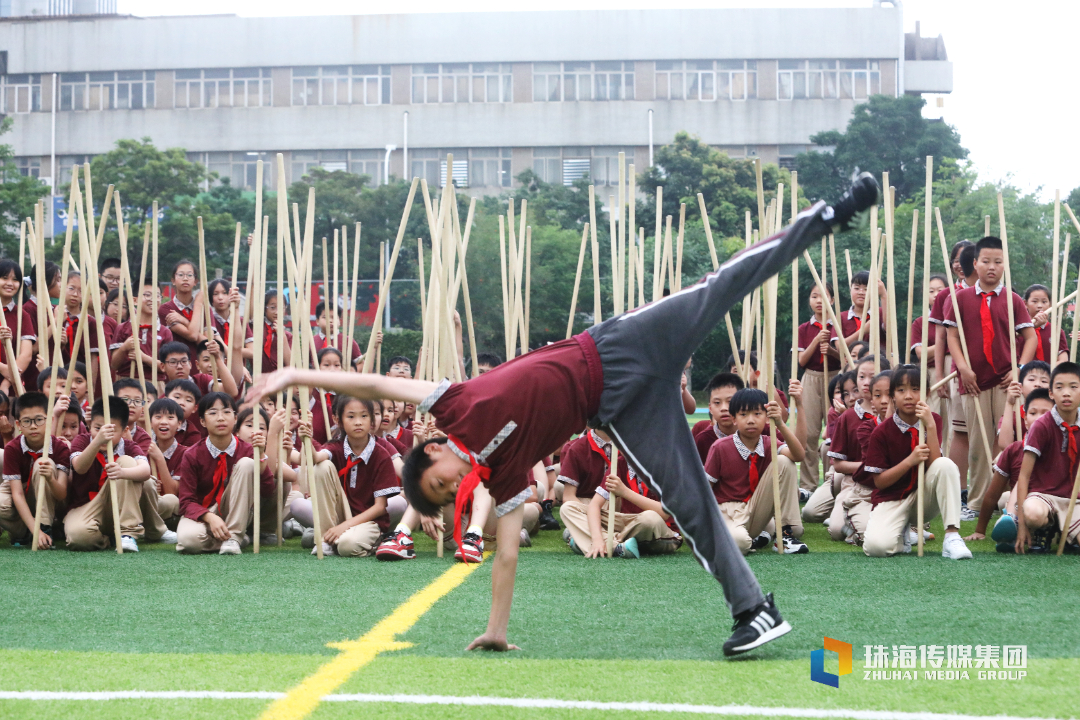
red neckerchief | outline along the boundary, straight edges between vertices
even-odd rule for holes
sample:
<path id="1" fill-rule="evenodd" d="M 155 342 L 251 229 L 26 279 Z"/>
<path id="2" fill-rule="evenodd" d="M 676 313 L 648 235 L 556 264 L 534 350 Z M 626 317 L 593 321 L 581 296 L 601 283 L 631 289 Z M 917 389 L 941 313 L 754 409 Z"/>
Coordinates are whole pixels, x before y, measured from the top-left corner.
<path id="1" fill-rule="evenodd" d="M 748 458 L 749 464 L 749 476 L 750 491 L 743 502 L 749 502 L 760 480 L 758 466 L 758 460 L 759 456 L 756 452 L 752 450 Z"/>
<path id="2" fill-rule="evenodd" d="M 475 456 L 464 443 L 452 435 L 448 435 L 448 441 L 467 454 L 471 465 L 471 469 L 462 480 L 458 488 L 455 500 L 454 531 L 454 538 L 460 548 L 462 541 L 462 517 L 467 507 L 471 509 L 471 500 L 473 492 L 480 483 L 489 479 L 491 474 L 491 469 L 479 463 Z"/>
<path id="3" fill-rule="evenodd" d="M 42 457 L 42 451 L 33 451 L 28 448 L 26 454 L 30 456 L 31 460 L 31 473 L 24 484 L 24 492 L 30 492 L 31 484 L 33 464 Z"/>
<path id="4" fill-rule="evenodd" d="M 1080 435 L 1080 426 L 1063 425 L 1066 432 L 1068 443 L 1068 453 L 1070 465 L 1070 472 L 1075 477 L 1075 470 L 1078 453 L 1078 448 L 1080 448 L 1080 442 L 1078 442 L 1078 435 Z"/>
<path id="5" fill-rule="evenodd" d="M 266 322 L 266 340 L 264 344 L 264 351 L 267 357 L 273 359 L 274 357 L 273 351 L 275 336 L 275 328 L 273 324 L 269 322 Z"/>
<path id="6" fill-rule="evenodd" d="M 186 308 L 180 308 L 176 300 L 174 298 L 174 304 L 177 304 L 177 307 L 180 313 L 186 320 L 190 321 L 193 317 L 193 308 L 190 307 Z"/>
<path id="7" fill-rule="evenodd" d="M 96 455 L 96 460 L 101 465 L 102 471 L 98 481 L 98 490 L 89 492 L 89 497 L 92 501 L 96 497 L 98 493 L 103 487 L 108 478 L 105 467 L 109 462 L 103 453 L 99 451 Z M 117 457 L 114 451 L 114 459 Z"/>
<path id="8" fill-rule="evenodd" d="M 78 316 L 68 315 L 65 321 L 64 328 L 66 336 L 68 341 L 69 355 L 74 353 L 75 336 L 78 330 L 78 326 L 79 320 Z"/>
<path id="9" fill-rule="evenodd" d="M 601 448 L 594 438 L 592 431 L 586 433 L 586 437 L 589 445 L 592 450 L 600 455 L 605 461 L 605 465 L 610 465 L 610 458 L 603 448 Z"/>
<path id="10" fill-rule="evenodd" d="M 217 456 L 215 469 L 213 477 L 213 484 L 211 490 L 201 501 L 201 505 L 208 509 L 216 504 L 220 508 L 220 502 L 226 482 L 228 473 L 227 462 L 227 453 L 221 450 Z"/>
<path id="11" fill-rule="evenodd" d="M 981 328 L 982 332 L 983 351 L 990 367 L 994 370 L 993 347 L 994 331 L 990 309 L 987 299 L 991 300 L 996 293 L 993 291 L 984 291 L 978 290 L 977 295 L 979 299 Z"/>
<path id="12" fill-rule="evenodd" d="M 149 332 L 152 328 L 152 326 L 148 324 L 146 325 L 139 325 L 139 333 L 140 337 L 139 342 L 142 344 L 147 345 L 151 344 L 149 338 Z M 144 330 L 146 334 L 144 336 Z"/>
<path id="13" fill-rule="evenodd" d="M 910 471 L 908 484 L 904 491 L 905 496 L 913 490 L 917 483 L 917 468 L 914 468 Z M 917 427 L 910 427 L 907 432 L 911 435 L 911 450 L 914 451 L 919 444 L 919 432 Z"/>
<path id="14" fill-rule="evenodd" d="M 643 497 L 647 498 L 649 494 L 649 490 L 646 484 L 637 478 L 636 474 L 628 474 L 629 486 L 631 490 L 632 490 Z"/>
<path id="15" fill-rule="evenodd" d="M 223 319 L 222 323 L 223 329 L 222 338 L 224 343 L 228 346 L 229 340 L 229 336 L 230 328 L 228 319 Z"/>
<path id="16" fill-rule="evenodd" d="M 361 460 L 360 456 L 355 454 L 347 458 L 345 467 L 338 472 L 339 477 L 341 480 L 343 489 L 346 489 L 347 481 L 346 477 L 354 467 L 360 464 Z"/>

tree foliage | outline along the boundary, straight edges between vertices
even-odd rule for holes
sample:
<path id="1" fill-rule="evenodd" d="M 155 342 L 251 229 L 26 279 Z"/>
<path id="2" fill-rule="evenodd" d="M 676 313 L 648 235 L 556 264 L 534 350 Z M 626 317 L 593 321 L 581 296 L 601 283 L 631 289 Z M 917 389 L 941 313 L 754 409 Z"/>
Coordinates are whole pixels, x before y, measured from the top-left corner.
<path id="1" fill-rule="evenodd" d="M 32 217 L 34 205 L 39 199 L 48 194 L 49 187 L 37 178 L 21 175 L 14 162 L 14 153 L 11 145 L 3 144 L 0 147 L 0 243 L 6 256 L 13 257 L 18 254 L 19 224 L 28 217 Z M 0 121 L 0 135 L 10 132 L 14 120 L 9 116 Z"/>

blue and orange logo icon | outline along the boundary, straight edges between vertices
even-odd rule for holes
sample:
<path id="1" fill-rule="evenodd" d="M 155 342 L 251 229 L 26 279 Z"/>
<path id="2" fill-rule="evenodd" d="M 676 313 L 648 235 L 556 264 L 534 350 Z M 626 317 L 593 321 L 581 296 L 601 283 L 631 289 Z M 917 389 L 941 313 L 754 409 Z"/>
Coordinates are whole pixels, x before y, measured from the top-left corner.
<path id="1" fill-rule="evenodd" d="M 839 676 L 847 675 L 852 673 L 853 646 L 848 643 L 826 637 L 824 637 L 824 648 L 812 651 L 811 656 L 811 680 L 815 682 L 838 688 L 839 684 Z M 836 652 L 839 660 L 839 674 L 828 673 L 824 669 L 825 651 Z"/>

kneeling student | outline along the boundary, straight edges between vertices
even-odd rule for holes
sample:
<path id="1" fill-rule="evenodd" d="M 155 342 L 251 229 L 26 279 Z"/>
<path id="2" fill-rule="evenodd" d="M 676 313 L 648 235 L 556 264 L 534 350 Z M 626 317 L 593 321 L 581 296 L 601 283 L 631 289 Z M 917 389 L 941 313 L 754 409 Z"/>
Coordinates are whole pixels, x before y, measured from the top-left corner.
<path id="1" fill-rule="evenodd" d="M 731 399 L 730 412 L 734 419 L 737 432 L 714 443 L 710 450 L 705 469 L 720 510 L 737 545 L 744 555 L 755 549 L 762 549 L 770 540 L 765 530 L 774 516 L 774 494 L 767 470 L 772 460 L 771 441 L 763 434 L 769 420 L 774 420 L 779 433 L 778 466 L 781 500 L 780 510 L 785 554 L 806 554 L 809 548 L 799 539 L 803 532 L 798 503 L 798 476 L 795 463 L 804 460 L 804 451 L 795 433 L 783 423 L 779 403 L 769 401 L 764 391 L 748 388 L 737 392 Z"/>
<path id="2" fill-rule="evenodd" d="M 44 393 L 28 392 L 14 400 L 14 416 L 22 434 L 6 444 L 3 453 L 3 481 L 0 485 L 0 529 L 7 530 L 12 541 L 27 546 L 31 544 L 38 490 L 44 490 L 44 501 L 40 522 L 41 530 L 38 543 L 40 550 L 52 547 L 52 524 L 55 517 L 56 504 L 65 500 L 68 488 L 69 448 L 65 441 L 54 436 L 50 440 L 48 459 L 42 457 L 49 401 Z M 33 482 L 35 476 L 44 478 L 44 482 Z"/>
<path id="3" fill-rule="evenodd" d="M 1034 422 L 1025 440 L 1024 457 L 1016 487 L 1017 533 L 1014 550 L 1022 554 L 1029 549 L 1033 552 L 1049 552 L 1055 535 L 1061 534 L 1060 542 L 1064 542 L 1070 553 L 1080 552 L 1076 537 L 1080 532 L 1080 502 L 1075 503 L 1069 528 L 1065 527 L 1068 506 L 1080 461 L 1080 425 L 1077 420 L 1080 403 L 1080 365 L 1070 362 L 1061 362 L 1053 369 L 1051 380 L 1051 395 L 1055 408 Z"/>
<path id="4" fill-rule="evenodd" d="M 133 443 L 122 438 L 129 419 L 128 405 L 120 397 L 112 396 L 107 399 L 109 405 L 110 423 L 105 423 L 103 398 L 98 398 L 92 406 L 90 432 L 77 436 L 71 445 L 70 462 L 72 476 L 68 499 L 68 511 L 64 523 L 68 550 L 103 550 L 109 546 L 109 540 L 114 531 L 110 493 L 116 491 L 119 508 L 121 545 L 124 552 L 138 552 L 137 540 L 144 537 L 143 519 L 140 504 L 144 482 L 150 478 L 151 470 L 144 453 Z M 108 441 L 113 443 L 113 458 L 106 458 Z"/>
<path id="5" fill-rule="evenodd" d="M 972 555 L 959 534 L 960 518 L 960 477 L 956 463 L 941 455 L 939 439 L 943 421 L 920 397 L 920 370 L 915 365 L 901 365 L 893 371 L 889 390 L 895 409 L 893 416 L 881 422 L 872 432 L 864 456 L 863 470 L 873 478 L 872 508 L 867 524 L 863 547 L 865 554 L 871 557 L 885 557 L 909 551 L 918 538 L 911 526 L 917 521 L 918 465 L 926 463 L 924 481 L 925 521 L 941 514 L 945 528 L 942 556 L 953 559 L 970 559 Z M 919 422 L 925 429 L 925 440 L 919 443 Z"/>
<path id="6" fill-rule="evenodd" d="M 193 554 L 215 552 L 224 555 L 239 555 L 253 509 L 253 481 L 256 470 L 253 458 L 253 446 L 234 435 L 236 411 L 232 398 L 222 392 L 210 392 L 199 401 L 198 413 L 208 434 L 207 438 L 189 448 L 184 454 L 179 471 L 179 495 L 181 519 L 177 528 L 177 552 Z M 277 462 L 277 447 L 266 448 L 266 463 L 260 473 L 260 496 L 265 497 L 274 495 L 276 488 L 273 472 Z M 252 438 L 255 444 L 265 447 L 265 432 L 258 432 Z"/>

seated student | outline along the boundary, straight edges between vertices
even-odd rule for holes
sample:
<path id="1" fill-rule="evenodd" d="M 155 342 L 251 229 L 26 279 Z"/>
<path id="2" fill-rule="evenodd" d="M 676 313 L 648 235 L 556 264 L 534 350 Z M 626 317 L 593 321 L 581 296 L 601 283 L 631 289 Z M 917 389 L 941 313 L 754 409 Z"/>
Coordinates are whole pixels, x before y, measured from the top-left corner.
<path id="1" fill-rule="evenodd" d="M 153 442 L 153 438 L 145 428 L 144 416 L 147 405 L 144 385 L 136 379 L 130 378 L 121 378 L 113 384 L 113 394 L 125 401 L 129 408 L 129 419 L 124 436 L 130 439 L 146 454 Z"/>
<path id="2" fill-rule="evenodd" d="M 201 394 L 209 393 L 213 384 L 213 377 L 212 373 L 192 372 L 194 365 L 185 343 L 173 342 L 159 346 L 159 370 L 164 376 L 165 384 L 178 379 L 190 380 L 195 383 Z M 234 372 L 229 372 L 225 362 L 226 355 L 219 340 L 212 344 L 205 340 L 201 340 L 196 343 L 195 357 L 209 356 L 213 358 L 217 368 L 219 381 L 215 389 L 234 396 L 238 393 L 238 371 L 241 379 L 243 370 L 239 363 L 234 360 Z"/>
<path id="3" fill-rule="evenodd" d="M 22 283 L 22 270 L 19 264 L 9 259 L 2 259 L 0 263 L 0 302 L 3 306 L 4 318 L 6 328 L 0 328 L 0 337 L 10 338 L 13 352 L 17 356 L 13 359 L 7 357 L 6 343 L 0 343 L 0 390 L 11 396 L 15 394 L 13 390 L 15 373 L 22 375 L 30 366 L 37 337 L 33 332 L 29 314 L 21 307 L 16 307 L 18 291 Z M 21 318 L 21 337 L 15 338 Z"/>
<path id="4" fill-rule="evenodd" d="M 960 535 L 960 480 L 957 465 L 941 454 L 939 439 L 943 420 L 920 398 L 920 369 L 913 365 L 901 365 L 892 373 L 889 391 L 895 410 L 893 416 L 878 425 L 871 434 L 864 458 L 864 471 L 873 478 L 875 488 L 872 494 L 873 508 L 868 519 L 863 545 L 864 553 L 870 557 L 885 557 L 909 551 L 918 538 L 911 528 L 917 517 L 918 465 L 924 465 L 924 519 L 929 520 L 940 514 L 945 528 L 942 556 L 951 559 L 970 559 L 972 555 Z M 921 443 L 919 435 L 920 428 L 926 432 Z"/>
<path id="5" fill-rule="evenodd" d="M 69 446 L 62 438 L 50 437 L 48 458 L 43 457 L 49 399 L 40 392 L 27 392 L 16 399 L 14 409 L 15 419 L 23 435 L 5 444 L 3 455 L 3 481 L 0 485 L 0 530 L 7 530 L 13 544 L 27 546 L 31 545 L 38 491 L 44 491 L 38 546 L 41 550 L 53 547 L 53 523 L 56 518 L 57 505 L 66 499 L 68 492 L 69 460 Z"/>
<path id="6" fill-rule="evenodd" d="M 735 433 L 734 421 L 729 412 L 730 398 L 745 386 L 741 378 L 734 373 L 722 372 L 714 376 L 705 387 L 705 392 L 709 400 L 708 410 L 710 416 L 709 420 L 703 420 L 694 425 L 692 430 L 699 455 L 703 465 L 714 442 Z"/>
<path id="7" fill-rule="evenodd" d="M 180 406 L 184 413 L 183 419 L 178 429 L 176 438 L 180 444 L 189 447 L 194 446 L 204 438 L 204 429 L 198 418 L 198 406 L 203 395 L 193 381 L 184 379 L 175 379 L 168 382 L 165 387 L 165 397 L 173 400 Z"/>
<path id="8" fill-rule="evenodd" d="M 746 388 L 735 393 L 729 407 L 737 433 L 715 442 L 705 463 L 705 472 L 713 486 L 713 493 L 736 543 L 743 554 L 765 547 L 771 540 L 767 532 L 768 525 L 774 518 L 774 496 L 768 468 L 772 460 L 772 442 L 763 432 L 771 419 L 775 421 L 778 432 L 778 467 L 781 502 L 780 514 L 782 526 L 784 552 L 788 554 L 805 554 L 810 550 L 800 539 L 803 530 L 798 507 L 798 479 L 795 464 L 803 460 L 804 453 L 797 435 L 781 421 L 780 406 L 776 401 L 769 401 L 765 393 L 753 388 Z"/>
<path id="9" fill-rule="evenodd" d="M 51 310 L 51 298 L 60 298 L 60 268 L 55 263 L 46 261 L 44 268 L 47 289 L 39 289 L 37 281 L 38 265 L 33 265 L 27 278 L 24 296 L 26 298 L 22 306 L 31 322 L 30 333 L 37 338 L 42 337 L 38 330 L 38 296 L 45 296 L 43 305 Z M 51 338 L 43 344 L 35 341 L 30 363 L 23 372 L 22 379 L 24 387 L 32 389 L 36 384 L 39 370 L 52 359 Z"/>
<path id="10" fill-rule="evenodd" d="M 177 552 L 193 554 L 216 552 L 222 555 L 239 555 L 253 511 L 253 483 L 256 470 L 253 458 L 253 446 L 234 435 L 236 412 L 234 400 L 225 393 L 213 392 L 199 400 L 198 412 L 208 433 L 206 439 L 186 450 L 180 467 L 179 494 L 181 518 L 177 528 Z M 268 460 L 260 472 L 260 497 L 273 496 L 276 490 L 274 476 L 277 460 L 277 449 L 269 446 L 266 450 Z M 265 433 L 255 433 L 254 442 L 265 443 Z"/>
<path id="11" fill-rule="evenodd" d="M 88 395 L 88 377 L 86 374 L 86 366 L 81 362 L 75 361 L 71 386 L 71 394 L 75 399 L 81 410 L 84 418 L 90 410 L 90 405 Z"/>
<path id="12" fill-rule="evenodd" d="M 16 429 L 11 414 L 11 401 L 7 395 L 0 390 L 0 439 L 5 444 L 15 437 L 16 433 Z"/>
<path id="13" fill-rule="evenodd" d="M 263 351 L 261 357 L 262 373 L 269 373 L 279 369 L 277 327 L 278 315 L 278 294 L 276 289 L 271 289 L 265 293 L 264 302 L 264 308 L 265 324 L 263 336 Z M 284 330 L 284 365 L 288 365 L 291 354 L 293 335 L 289 330 Z M 283 312 L 288 313 L 288 305 L 286 302 Z"/>
<path id="14" fill-rule="evenodd" d="M 343 356 L 346 345 L 349 341 L 348 337 L 342 331 L 342 311 L 340 307 L 336 308 L 335 326 L 336 330 L 328 342 L 330 314 L 326 309 L 325 301 L 320 301 L 315 308 L 318 331 L 314 336 L 315 347 L 317 352 L 329 347 L 337 349 L 340 355 Z M 353 369 L 362 362 L 362 353 L 357 341 L 353 339 L 350 346 L 351 350 L 350 356 Z M 382 333 L 378 332 L 373 350 L 382 344 Z"/>
<path id="15" fill-rule="evenodd" d="M 156 333 L 158 347 L 173 341 L 172 332 L 153 316 L 153 302 L 158 290 L 148 279 L 141 288 L 136 310 L 138 317 L 138 347 L 136 349 L 132 321 L 121 323 L 116 329 L 109 344 L 111 366 L 115 377 L 139 377 L 137 370 L 132 372 L 132 362 L 137 356 L 143 364 L 143 377 L 149 378 L 156 360 L 153 355 L 153 339 L 151 332 Z"/>
<path id="16" fill-rule="evenodd" d="M 396 421 L 403 404 L 397 401 L 384 399 L 381 401 L 382 407 L 382 414 L 380 427 L 375 429 L 375 434 L 390 443 L 400 455 L 406 454 L 412 447 L 411 442 L 407 445 L 398 438 L 394 431 L 401 428 Z"/>
<path id="17" fill-rule="evenodd" d="M 208 293 L 211 304 L 211 317 L 213 324 L 213 332 L 226 347 L 229 343 L 231 336 L 230 332 L 231 314 L 232 306 L 241 306 L 241 297 L 238 289 L 232 287 L 229 281 L 223 278 L 217 278 L 209 282 Z M 241 349 L 242 361 L 247 362 L 253 360 L 253 330 L 251 326 L 246 324 L 242 346 L 236 346 Z M 242 308 L 237 313 L 236 322 L 239 328 L 242 324 Z M 195 325 L 201 329 L 204 319 L 196 319 Z"/>
<path id="18" fill-rule="evenodd" d="M 376 443 L 373 433 L 374 408 L 371 401 L 340 395 L 334 403 L 334 415 L 338 430 L 332 440 L 315 453 L 315 467 L 310 481 L 317 485 L 318 507 L 324 554 L 360 557 L 373 555 L 380 539 L 388 531 L 387 497 L 401 492 L 400 480 L 395 473 L 389 454 Z M 299 431 L 302 437 L 311 437 L 311 424 L 301 423 Z M 311 512 L 311 499 L 297 499 L 294 504 Z M 315 555 L 313 531 L 310 540 Z"/>
<path id="19" fill-rule="evenodd" d="M 611 439 L 603 430 L 593 429 L 567 444 L 561 460 L 560 479 L 565 485 L 561 516 L 569 534 L 568 543 L 572 551 L 590 558 L 607 555 L 608 502 L 605 484 L 611 473 Z M 637 558 L 642 554 L 664 554 L 676 551 L 675 535 L 667 524 L 667 514 L 659 512 L 637 492 L 634 498 L 626 497 L 622 512 L 617 506 L 614 521 L 616 535 L 613 552 L 614 557 Z M 620 453 L 616 477 L 623 486 L 643 487 L 636 475 L 631 476 L 625 457 Z M 624 494 L 617 488 L 616 497 Z M 612 488 L 619 487 L 613 481 Z M 637 505 L 635 499 L 643 504 Z"/>
<path id="20" fill-rule="evenodd" d="M 87 358 L 86 347 L 89 343 L 91 366 L 93 377 L 100 377 L 98 366 L 99 357 L 98 348 L 98 336 L 93 315 L 87 312 L 89 337 L 80 337 L 83 288 L 81 272 L 73 271 L 68 273 L 64 298 L 64 317 L 61 329 L 61 354 L 65 366 L 69 366 L 74 344 L 79 346 L 74 349 L 75 355 L 83 366 L 82 375 L 86 376 L 86 366 Z M 112 338 L 106 337 L 107 341 Z"/>
<path id="21" fill-rule="evenodd" d="M 92 407 L 90 431 L 80 435 L 72 442 L 70 455 L 71 481 L 67 502 L 68 510 L 64 523 L 68 550 L 102 550 L 108 548 L 113 533 L 112 492 L 116 492 L 119 508 L 121 543 L 124 552 L 138 552 L 137 541 L 144 536 L 143 519 L 140 504 L 143 483 L 150 478 L 151 470 L 144 453 L 136 446 L 122 438 L 129 416 L 128 405 L 118 397 L 107 397 L 110 422 L 105 422 L 104 398 L 97 399 Z M 110 459 L 106 454 L 109 441 L 113 443 L 113 455 Z"/>
<path id="22" fill-rule="evenodd" d="M 85 417 L 79 404 L 72 394 L 63 410 L 63 415 L 60 419 L 60 423 L 55 434 L 59 437 L 63 438 L 69 444 L 81 433 L 86 432 Z M 58 399 L 57 404 L 60 404 Z"/>
<path id="23" fill-rule="evenodd" d="M 335 394 L 316 388 L 311 391 L 309 399 L 309 407 L 312 417 L 313 442 L 320 447 L 328 442 L 334 431 L 334 418 L 332 410 Z M 340 351 L 333 347 L 320 350 L 317 356 L 319 370 L 337 372 L 343 372 L 343 357 Z M 320 401 L 323 407 L 319 407 Z"/>
<path id="24" fill-rule="evenodd" d="M 288 457 L 292 450 L 292 442 L 285 437 L 284 428 L 286 423 L 284 409 L 271 415 L 260 407 L 260 427 L 257 435 L 254 424 L 254 411 L 252 407 L 246 407 L 238 413 L 234 432 L 239 439 L 255 446 L 255 437 L 265 437 L 268 444 L 272 444 L 274 448 L 280 448 L 278 468 L 282 471 L 282 526 L 290 529 L 290 533 L 283 533 L 283 540 L 304 532 L 292 519 L 292 503 L 297 499 L 304 497 L 295 484 L 296 474 L 288 464 Z M 260 542 L 267 544 L 277 544 L 277 537 L 272 528 L 277 524 L 277 491 L 270 497 L 262 497 L 260 501 Z M 262 454 L 259 460 L 264 463 L 268 462 L 266 455 Z M 275 469 L 275 488 L 277 471 Z"/>
<path id="25" fill-rule="evenodd" d="M 1034 359 L 1049 363 L 1053 360 L 1060 362 L 1069 360 L 1069 350 L 1065 331 L 1063 327 L 1059 329 L 1059 336 L 1056 343 L 1051 342 L 1051 327 L 1049 312 L 1052 305 L 1050 298 L 1051 291 L 1045 286 L 1040 284 L 1034 284 L 1026 289 L 1023 298 L 1034 327 L 1037 342 Z M 1017 354 L 1022 354 L 1022 336 L 1017 339 Z M 1057 345 L 1056 354 L 1052 349 L 1052 345 Z"/>
<path id="26" fill-rule="evenodd" d="M 936 324 L 927 317 L 927 331 L 928 337 L 925 343 L 923 337 L 923 327 L 924 317 L 920 316 L 913 321 L 910 328 L 910 349 L 913 364 L 919 364 L 924 353 L 927 355 L 927 368 L 932 370 L 935 366 Z M 928 291 L 929 307 L 923 309 L 927 315 L 931 312 L 939 294 L 943 292 L 948 293 L 948 278 L 942 274 L 936 273 L 930 276 Z M 944 398 L 935 391 L 928 400 L 932 410 L 940 414 L 948 415 L 940 412 Z M 935 372 L 930 371 L 929 378 L 935 377 Z"/>
<path id="27" fill-rule="evenodd" d="M 963 539 L 967 541 L 985 539 L 987 527 L 995 509 L 1002 509 L 1002 515 L 994 526 L 991 536 L 996 543 L 998 552 L 1013 553 L 1016 536 L 1016 486 L 1024 455 L 1024 437 L 1010 444 L 996 457 L 993 468 L 995 473 L 987 492 L 987 498 L 999 497 L 998 503 L 994 507 L 988 502 L 981 508 L 975 532 Z M 1026 396 L 1024 410 L 1027 423 L 1032 423 L 1044 414 L 1049 414 L 1055 405 L 1046 388 L 1036 388 Z"/>
<path id="28" fill-rule="evenodd" d="M 832 287 L 826 283 L 824 299 L 816 285 L 809 292 L 809 305 L 813 315 L 798 327 L 798 363 L 803 370 L 802 381 L 805 394 L 804 402 L 806 413 L 807 435 L 805 445 L 806 461 L 801 463 L 800 476 L 800 489 L 805 491 L 804 501 L 816 490 L 819 484 L 818 470 L 819 466 L 818 446 L 822 426 L 826 419 L 830 402 L 827 393 L 827 386 L 830 379 L 841 371 L 840 353 L 832 342 L 838 335 L 831 322 L 826 316 L 825 301 L 833 303 Z"/>
<path id="29" fill-rule="evenodd" d="M 1080 425 L 1077 420 L 1080 403 L 1080 365 L 1070 362 L 1061 362 L 1052 371 L 1050 395 L 1054 402 L 1053 409 L 1033 423 L 1025 440 L 1024 455 L 1016 488 L 1017 533 L 1014 547 L 1017 553 L 1047 553 L 1057 535 L 1070 554 L 1080 552 L 1077 537 L 1080 531 L 1080 500 L 1074 504 L 1070 526 L 1065 528 L 1066 516 L 1080 458 Z"/>
<path id="30" fill-rule="evenodd" d="M 179 467 L 187 447 L 178 442 L 177 434 L 185 413 L 176 401 L 166 397 L 158 399 L 151 404 L 148 412 L 150 417 L 154 440 L 149 449 L 148 456 L 153 469 L 152 479 L 156 479 L 161 497 L 172 496 L 177 498 L 177 512 L 179 508 L 178 494 L 179 486 Z"/>
<path id="31" fill-rule="evenodd" d="M 749 377 L 746 387 L 757 389 L 759 388 L 759 384 L 761 372 L 758 368 L 758 360 L 756 352 L 751 352 L 748 360 L 745 352 L 741 351 L 739 354 L 744 367 L 748 362 L 750 366 Z M 786 423 L 789 415 L 789 403 L 787 394 L 776 385 L 776 390 L 784 421 Z M 726 367 L 728 372 L 736 373 L 738 369 L 734 353 L 728 357 L 724 367 Z"/>
<path id="32" fill-rule="evenodd" d="M 1043 361 L 1034 360 L 1019 368 L 1019 382 L 1011 382 L 1007 392 L 1005 409 L 997 429 L 996 449 L 1001 452 L 1016 439 L 1015 427 L 1016 407 L 1020 403 L 1021 438 L 1026 435 L 1031 423 L 1026 417 L 1025 410 L 1026 398 L 1036 389 L 1049 389 L 1051 370 L 1049 364 Z"/>
<path id="33" fill-rule="evenodd" d="M 176 543 L 176 534 L 167 527 L 167 521 L 175 522 L 174 517 L 178 519 L 179 503 L 176 493 L 162 493 L 163 487 L 157 479 L 155 455 L 159 453 L 154 446 L 154 439 L 144 427 L 147 402 L 143 384 L 132 378 L 122 378 L 113 385 L 113 393 L 129 406 L 129 419 L 123 435 L 124 439 L 133 443 L 146 455 L 152 469 L 151 481 L 143 483 L 140 504 L 146 537 L 149 542 Z"/>
<path id="34" fill-rule="evenodd" d="M 478 374 L 483 374 L 492 370 L 499 366 L 503 363 L 501 357 L 493 353 L 485 353 L 478 353 L 477 360 Z"/>
<path id="35" fill-rule="evenodd" d="M 856 377 L 854 372 L 845 372 L 837 375 L 830 381 L 829 394 L 831 401 L 826 423 L 825 437 L 819 450 L 819 454 L 826 469 L 824 481 L 812 494 L 802 509 L 802 518 L 806 523 L 822 522 L 829 517 L 834 506 L 835 498 L 841 488 L 841 476 L 832 465 L 832 457 L 828 454 L 841 415 L 855 405 L 858 399 L 856 391 Z"/>

